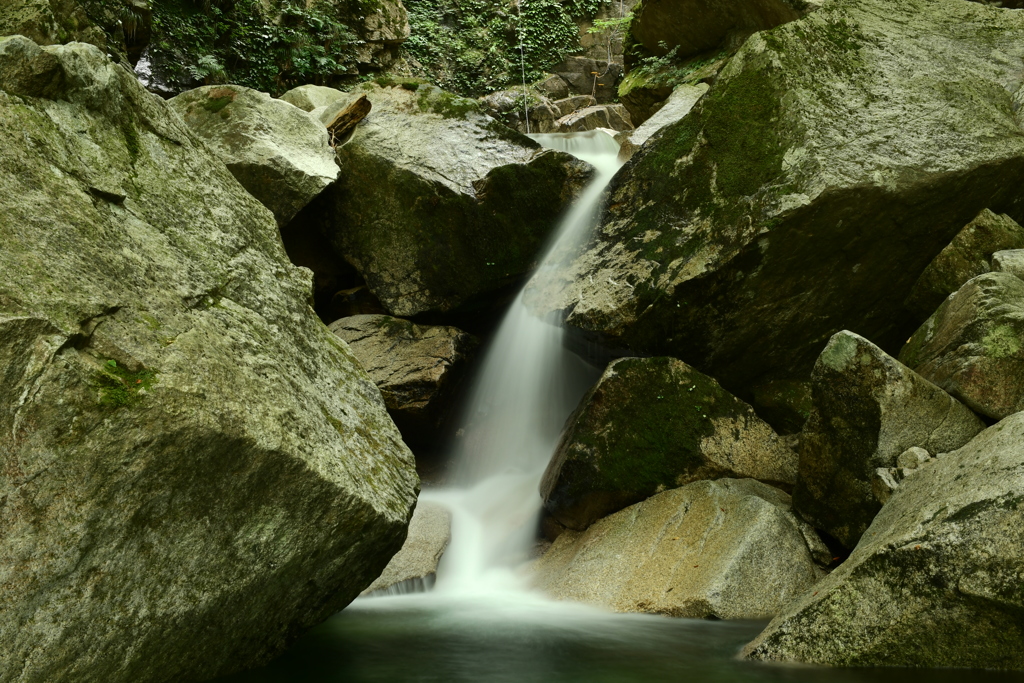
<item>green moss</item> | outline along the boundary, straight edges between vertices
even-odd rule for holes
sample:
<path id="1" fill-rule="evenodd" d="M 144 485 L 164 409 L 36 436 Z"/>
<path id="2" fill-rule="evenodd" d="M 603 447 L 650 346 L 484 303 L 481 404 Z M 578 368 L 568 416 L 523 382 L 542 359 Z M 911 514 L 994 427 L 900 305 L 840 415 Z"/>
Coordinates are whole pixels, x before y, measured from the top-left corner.
<path id="1" fill-rule="evenodd" d="M 466 98 L 435 88 L 423 88 L 417 102 L 420 111 L 437 113 L 446 118 L 465 120 L 470 113 L 480 113 L 480 104 L 475 100 Z"/>
<path id="2" fill-rule="evenodd" d="M 207 111 L 213 113 L 218 113 L 230 104 L 235 98 L 231 96 L 221 96 L 223 97 L 208 98 L 203 102 L 202 107 Z"/>
<path id="3" fill-rule="evenodd" d="M 1012 325 L 1004 324 L 992 328 L 984 337 L 981 342 L 987 356 L 991 358 L 1005 358 L 1018 356 L 1022 348 L 1022 337 Z"/>
<path id="4" fill-rule="evenodd" d="M 382 316 L 376 323 L 377 327 L 390 336 L 407 336 L 411 335 L 413 328 L 413 324 L 409 321 L 388 316 Z"/>
<path id="5" fill-rule="evenodd" d="M 156 371 L 145 369 L 136 372 L 132 372 L 120 366 L 113 360 L 107 360 L 99 371 L 95 373 L 93 378 L 94 384 L 100 393 L 100 404 L 107 406 L 117 408 L 129 405 L 135 402 L 142 391 L 149 391 L 158 380 Z"/>

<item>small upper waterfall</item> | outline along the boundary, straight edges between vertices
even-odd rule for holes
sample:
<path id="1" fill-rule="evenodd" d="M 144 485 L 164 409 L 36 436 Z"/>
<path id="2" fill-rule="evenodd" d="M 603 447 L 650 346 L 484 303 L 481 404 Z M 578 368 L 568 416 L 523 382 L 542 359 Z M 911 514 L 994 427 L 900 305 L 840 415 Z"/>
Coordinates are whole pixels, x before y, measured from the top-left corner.
<path id="1" fill-rule="evenodd" d="M 563 347 L 563 330 L 556 325 L 533 316 L 524 304 L 522 290 L 509 310 L 487 352 L 482 368 L 474 384 L 463 422 L 463 434 L 455 453 L 453 488 L 425 491 L 422 497 L 444 503 L 452 512 L 452 540 L 439 568 L 436 587 L 437 592 L 478 593 L 520 587 L 514 568 L 527 559 L 534 539 L 540 510 L 539 483 L 567 418 L 599 373 Z M 601 130 L 578 134 L 548 134 L 531 136 L 546 147 L 566 151 L 593 165 L 598 173 L 563 220 L 534 278 L 542 278 L 557 265 L 552 257 L 584 242 L 593 226 L 605 188 L 620 165 L 617 160 L 618 144 Z"/>

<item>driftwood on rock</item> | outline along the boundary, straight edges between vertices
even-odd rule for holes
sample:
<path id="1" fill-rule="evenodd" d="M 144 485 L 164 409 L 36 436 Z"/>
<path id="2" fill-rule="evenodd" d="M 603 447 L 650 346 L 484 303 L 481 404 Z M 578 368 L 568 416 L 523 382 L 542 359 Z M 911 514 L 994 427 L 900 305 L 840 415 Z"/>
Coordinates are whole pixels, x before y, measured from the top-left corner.
<path id="1" fill-rule="evenodd" d="M 343 141 L 359 122 L 367 116 L 372 109 L 372 105 L 365 95 L 361 95 L 339 112 L 327 126 L 330 137 L 330 143 L 332 147 Z"/>

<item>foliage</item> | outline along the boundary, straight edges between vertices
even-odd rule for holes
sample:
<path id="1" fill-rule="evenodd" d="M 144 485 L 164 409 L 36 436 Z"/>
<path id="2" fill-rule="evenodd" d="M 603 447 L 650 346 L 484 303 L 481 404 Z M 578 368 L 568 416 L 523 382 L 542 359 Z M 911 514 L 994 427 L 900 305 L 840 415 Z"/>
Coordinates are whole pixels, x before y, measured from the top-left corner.
<path id="1" fill-rule="evenodd" d="M 141 391 L 150 390 L 157 381 L 157 372 L 150 370 L 143 370 L 136 372 L 132 372 L 121 366 L 114 360 L 108 360 L 95 375 L 95 384 L 101 393 L 100 404 L 118 408 L 132 403 Z"/>
<path id="2" fill-rule="evenodd" d="M 307 8 L 303 0 L 278 0 L 270 11 L 261 0 L 155 0 L 153 11 L 154 38 L 151 47 L 151 57 L 176 85 L 188 85 L 230 82 L 277 94 L 297 85 L 309 83 L 325 84 L 353 71 L 355 66 L 355 49 L 360 38 L 348 27 L 353 18 L 370 9 L 375 0 L 352 0 L 347 7 L 343 2 L 321 2 Z"/>
<path id="3" fill-rule="evenodd" d="M 643 80 L 645 84 L 651 87 L 672 86 L 682 83 L 693 78 L 701 70 L 728 56 L 727 52 L 722 52 L 695 60 L 680 61 L 677 56 L 678 46 L 676 46 L 662 57 L 652 56 L 640 59 L 638 64 L 631 72 L 632 76 Z"/>
<path id="4" fill-rule="evenodd" d="M 602 4 L 601 0 L 522 0 L 518 12 L 502 0 L 405 0 L 412 27 L 412 35 L 405 45 L 407 54 L 423 67 L 422 75 L 433 80 L 446 89 L 468 96 L 475 96 L 509 87 L 522 81 L 521 69 L 524 62 L 527 81 L 536 81 L 549 69 L 579 48 L 579 31 L 575 19 L 594 15 Z"/>

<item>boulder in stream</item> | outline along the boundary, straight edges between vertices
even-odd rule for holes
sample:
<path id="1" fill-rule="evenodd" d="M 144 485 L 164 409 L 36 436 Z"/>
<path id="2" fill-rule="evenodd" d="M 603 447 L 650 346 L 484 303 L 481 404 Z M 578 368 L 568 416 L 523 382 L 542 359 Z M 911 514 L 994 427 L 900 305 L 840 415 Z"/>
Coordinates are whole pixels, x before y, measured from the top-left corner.
<path id="1" fill-rule="evenodd" d="M 972 279 L 944 302 L 935 313 L 911 338 L 900 354 L 901 361 L 981 414 L 997 419 L 1024 410 L 1024 281 L 1009 273 L 993 272 Z"/>
<path id="2" fill-rule="evenodd" d="M 822 574 L 815 561 L 827 564 L 831 554 L 813 530 L 793 515 L 787 493 L 751 479 L 722 479 L 715 481 L 699 481 L 657 495 L 600 520 L 583 532 L 565 531 L 533 567 L 533 583 L 556 599 L 581 601 L 625 612 L 644 612 L 691 618 L 760 619 L 772 617 L 814 584 Z"/>
<path id="3" fill-rule="evenodd" d="M 568 529 L 583 530 L 598 519 L 658 493 L 696 480 L 726 477 L 746 477 L 790 485 L 796 480 L 797 456 L 750 407 L 721 388 L 716 381 L 673 358 L 624 358 L 611 363 L 571 417 L 540 485 L 545 511 Z"/>
<path id="4" fill-rule="evenodd" d="M 908 449 L 916 446 L 934 455 L 959 448 L 984 429 L 985 424 L 965 406 L 861 336 L 845 331 L 835 334 L 817 361 L 812 376 L 812 409 L 800 439 L 799 475 L 793 498 L 796 510 L 817 528 L 828 532 L 847 548 L 853 548 L 882 505 L 872 486 L 878 468 L 896 467 L 898 458 Z"/>
<path id="5" fill-rule="evenodd" d="M 537 143 L 480 113 L 477 101 L 457 97 L 432 86 L 421 86 L 415 91 L 367 84 L 363 91 L 374 106 L 370 114 L 357 126 L 350 140 L 338 148 L 338 159 L 343 171 L 331 191 L 330 212 L 322 225 L 337 254 L 355 266 L 389 313 L 405 316 L 485 304 L 494 293 L 519 281 L 531 269 L 561 216 L 592 175 L 592 167 L 566 153 L 541 149 Z"/>
<path id="6" fill-rule="evenodd" d="M 338 170 L 325 128 L 313 118 L 288 103 L 271 98 L 268 94 L 240 86 L 206 86 L 182 93 L 170 100 L 170 105 L 196 133 L 207 141 L 242 185 L 274 213 L 279 225 L 284 225 L 338 177 Z"/>
<path id="7" fill-rule="evenodd" d="M 454 327 L 417 325 L 409 321 L 385 315 L 358 315 L 334 321 L 329 329 L 347 342 L 354 356 L 358 359 L 382 393 L 386 405 L 407 443 L 415 445 L 437 441 L 452 410 L 455 391 L 478 344 L 476 338 Z"/>
<path id="8" fill-rule="evenodd" d="M 1024 14 L 957 0 L 894 4 L 888 0 L 850 0 L 828 3 L 804 18 L 752 36 L 737 52 L 692 112 L 647 143 L 613 181 L 609 208 L 600 228 L 568 269 L 543 290 L 528 293 L 527 302 L 542 315 L 560 313 L 578 341 L 681 358 L 745 399 L 750 386 L 774 380 L 806 380 L 825 342 L 839 329 L 853 329 L 891 351 L 897 350 L 920 323 L 904 314 L 903 303 L 924 268 L 984 207 L 1017 219 L 1024 215 L 1024 135 L 1013 98 L 1024 98 L 1019 75 L 1024 53 Z"/>
<path id="9" fill-rule="evenodd" d="M 249 194 L 173 110 L 97 49 L 81 43 L 43 48 L 18 35 L 0 40 L 0 319 L 0 662 L 0 680 L 58 683 L 206 680 L 267 662 L 300 634 L 345 606 L 372 582 L 402 545 L 418 488 L 413 459 L 385 410 L 379 392 L 348 350 L 310 310 L 310 272 L 287 261 L 273 215 Z"/>
<path id="10" fill-rule="evenodd" d="M 434 585 L 438 565 L 451 539 L 451 513 L 438 503 L 419 501 L 409 526 L 407 538 L 400 551 L 396 553 L 380 576 L 361 595 L 389 595 L 427 591 Z"/>
<path id="11" fill-rule="evenodd" d="M 961 449 L 941 456 L 899 486 L 847 560 L 787 608 L 743 652 L 752 659 L 846 666 L 956 667 L 982 669 L 1024 669 L 1024 598 L 1021 581 L 1024 564 L 1024 413 L 1018 413 L 985 430 Z"/>

